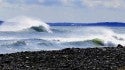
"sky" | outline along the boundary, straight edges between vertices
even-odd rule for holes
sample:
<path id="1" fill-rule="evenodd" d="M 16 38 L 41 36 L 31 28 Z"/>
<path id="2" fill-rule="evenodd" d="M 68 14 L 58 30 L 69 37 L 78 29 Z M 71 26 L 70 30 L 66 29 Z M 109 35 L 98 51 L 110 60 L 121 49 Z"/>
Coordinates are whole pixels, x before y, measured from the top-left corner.
<path id="1" fill-rule="evenodd" d="M 45 22 L 125 22 L 125 0 L 0 0 L 0 20 L 4 20 L 12 18 L 19 16 L 26 16 L 36 18 L 38 18 Z"/>

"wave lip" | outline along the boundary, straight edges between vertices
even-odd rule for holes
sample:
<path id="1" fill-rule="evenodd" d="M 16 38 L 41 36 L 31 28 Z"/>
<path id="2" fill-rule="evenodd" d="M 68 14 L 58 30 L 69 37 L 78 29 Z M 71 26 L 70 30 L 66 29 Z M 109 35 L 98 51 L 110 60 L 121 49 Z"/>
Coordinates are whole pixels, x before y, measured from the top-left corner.
<path id="1" fill-rule="evenodd" d="M 47 31 L 48 32 L 52 32 L 48 30 L 44 27 L 42 26 L 32 26 L 30 29 L 34 30 L 38 32 L 43 32 Z"/>

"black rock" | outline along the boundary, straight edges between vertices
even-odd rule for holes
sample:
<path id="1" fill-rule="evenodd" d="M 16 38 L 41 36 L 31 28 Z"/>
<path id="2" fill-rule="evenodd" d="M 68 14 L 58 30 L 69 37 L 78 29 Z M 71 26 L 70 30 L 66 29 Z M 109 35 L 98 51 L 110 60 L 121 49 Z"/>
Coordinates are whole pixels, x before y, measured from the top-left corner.
<path id="1" fill-rule="evenodd" d="M 122 48 L 125 47 L 120 44 L 118 44 L 117 48 Z"/>

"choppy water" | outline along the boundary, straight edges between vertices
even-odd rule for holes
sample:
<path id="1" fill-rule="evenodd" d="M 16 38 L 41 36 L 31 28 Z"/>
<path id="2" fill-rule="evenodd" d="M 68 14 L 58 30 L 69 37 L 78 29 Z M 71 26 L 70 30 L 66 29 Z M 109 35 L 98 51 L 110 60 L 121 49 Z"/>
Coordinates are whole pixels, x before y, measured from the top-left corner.
<path id="1" fill-rule="evenodd" d="M 65 48 L 74 47 L 80 48 L 97 47 L 111 46 L 115 46 L 118 44 L 120 44 L 125 45 L 125 27 L 106 27 L 100 26 L 102 27 L 92 26 L 50 26 L 42 22 L 42 24 L 40 24 L 40 21 L 29 19 L 28 19 L 24 21 L 26 22 L 25 23 L 21 21 L 12 23 L 8 22 L 3 23 L 0 27 L 0 54 L 5 53 L 11 53 L 25 51 L 31 51 L 48 50 L 57 50 Z M 97 39 L 98 40 L 103 44 L 98 43 Z M 12 26 L 15 25 L 16 23 L 16 26 Z M 36 26 L 35 27 L 35 28 L 32 27 Z M 37 25 L 35 24 L 38 23 Z M 31 23 L 32 21 L 32 25 Z M 18 23 L 20 24 L 17 24 Z"/>

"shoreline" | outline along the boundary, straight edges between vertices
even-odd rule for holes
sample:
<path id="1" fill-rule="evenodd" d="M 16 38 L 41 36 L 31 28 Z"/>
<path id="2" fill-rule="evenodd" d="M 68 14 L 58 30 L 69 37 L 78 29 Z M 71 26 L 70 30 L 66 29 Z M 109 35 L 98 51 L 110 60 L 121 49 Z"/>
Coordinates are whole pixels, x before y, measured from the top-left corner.
<path id="1" fill-rule="evenodd" d="M 116 47 L 112 47 L 94 48 L 66 48 L 61 50 L 45 51 L 32 51 L 34 52 L 29 51 L 21 52 L 6 54 L 0 54 L 0 70 L 122 70 L 122 69 L 119 68 L 124 68 L 123 70 L 124 70 L 125 65 L 125 47 L 119 45 Z"/>

